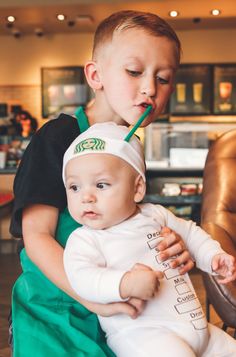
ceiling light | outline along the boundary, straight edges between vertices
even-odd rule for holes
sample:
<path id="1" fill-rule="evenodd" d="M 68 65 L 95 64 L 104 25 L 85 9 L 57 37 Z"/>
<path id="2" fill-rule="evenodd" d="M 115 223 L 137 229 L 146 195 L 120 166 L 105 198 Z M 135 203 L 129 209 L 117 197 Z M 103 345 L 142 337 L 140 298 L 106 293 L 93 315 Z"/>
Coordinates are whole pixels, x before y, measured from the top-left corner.
<path id="1" fill-rule="evenodd" d="M 13 16 L 11 15 L 7 17 L 7 21 L 12 23 L 17 19 Z"/>
<path id="2" fill-rule="evenodd" d="M 171 10 L 169 13 L 170 18 L 171 17 L 175 17 L 179 16 L 179 12 L 175 10 Z"/>
<path id="3" fill-rule="evenodd" d="M 63 14 L 59 14 L 58 13 L 57 18 L 59 21 L 64 21 L 66 18 L 67 17 Z"/>
<path id="4" fill-rule="evenodd" d="M 212 9 L 210 13 L 214 16 L 216 16 L 220 15 L 221 11 L 218 9 Z"/>

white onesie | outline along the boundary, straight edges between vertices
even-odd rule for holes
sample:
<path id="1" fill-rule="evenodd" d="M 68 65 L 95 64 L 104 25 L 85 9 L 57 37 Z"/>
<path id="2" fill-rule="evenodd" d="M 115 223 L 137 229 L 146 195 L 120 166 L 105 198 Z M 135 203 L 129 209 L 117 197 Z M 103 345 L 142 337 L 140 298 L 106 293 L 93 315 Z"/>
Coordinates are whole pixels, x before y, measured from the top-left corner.
<path id="1" fill-rule="evenodd" d="M 163 271 L 164 275 L 156 298 L 149 301 L 141 316 L 134 320 L 124 314 L 108 317 L 99 317 L 100 323 L 107 336 L 107 342 L 118 357 L 154 357 L 158 356 L 179 357 L 204 356 L 208 357 L 219 356 L 236 356 L 236 341 L 221 330 L 208 325 L 201 306 L 188 275 L 179 275 L 178 269 L 172 269 L 169 264 L 170 260 L 161 263 L 159 256 L 159 252 L 155 249 L 160 237 L 161 228 L 166 226 L 178 233 L 182 238 L 195 261 L 198 267 L 202 270 L 212 273 L 211 264 L 213 256 L 223 252 L 219 244 L 192 221 L 186 221 L 173 215 L 170 211 L 159 205 L 147 204 L 141 204 L 139 213 L 124 222 L 104 230 L 95 230 L 84 226 L 75 230 L 68 239 L 64 254 L 64 265 L 69 280 L 73 288 L 79 296 L 90 301 L 104 303 L 122 301 L 119 292 L 120 281 L 123 275 L 137 263 L 141 263 L 149 266 L 155 270 Z"/>

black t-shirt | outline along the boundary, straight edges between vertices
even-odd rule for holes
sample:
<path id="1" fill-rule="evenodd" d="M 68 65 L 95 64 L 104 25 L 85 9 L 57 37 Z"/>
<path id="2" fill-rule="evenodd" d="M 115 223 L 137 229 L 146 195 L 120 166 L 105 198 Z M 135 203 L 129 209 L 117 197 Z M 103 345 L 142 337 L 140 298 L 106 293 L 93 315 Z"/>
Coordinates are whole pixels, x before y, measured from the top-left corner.
<path id="1" fill-rule="evenodd" d="M 67 206 L 66 194 L 62 178 L 62 170 L 63 156 L 66 150 L 75 138 L 81 133 L 76 119 L 68 115 L 61 114 L 58 118 L 47 123 L 34 134 L 24 154 L 18 169 L 14 182 L 14 193 L 15 197 L 10 229 L 11 234 L 15 237 L 22 237 L 22 209 L 31 204 L 43 204 L 53 206 L 61 211 Z"/>

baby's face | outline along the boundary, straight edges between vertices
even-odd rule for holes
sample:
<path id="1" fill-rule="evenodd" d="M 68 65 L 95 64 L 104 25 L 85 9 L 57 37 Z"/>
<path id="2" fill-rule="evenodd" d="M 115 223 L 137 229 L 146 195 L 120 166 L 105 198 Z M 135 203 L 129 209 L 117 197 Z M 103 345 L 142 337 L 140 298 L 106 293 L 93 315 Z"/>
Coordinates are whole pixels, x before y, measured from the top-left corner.
<path id="1" fill-rule="evenodd" d="M 97 57 L 100 79 L 103 86 L 104 103 L 109 109 L 114 120 L 122 124 L 127 123 L 133 126 L 149 104 L 153 106 L 153 111 L 144 122 L 141 126 L 146 126 L 155 119 L 163 112 L 173 88 L 174 75 L 177 67 L 176 50 L 174 42 L 165 37 L 151 35 L 145 30 L 136 28 L 115 32 L 112 41 L 106 44 L 100 49 Z"/>
<path id="2" fill-rule="evenodd" d="M 65 177 L 67 198 L 69 211 L 72 217 L 81 224 L 96 229 L 103 229 L 117 224 L 131 216 L 136 210 L 136 204 L 134 200 L 135 194 L 135 179 L 138 175 L 131 166 L 121 159 L 112 155 L 106 154 L 90 154 L 75 158 L 69 161 L 65 170 Z"/>

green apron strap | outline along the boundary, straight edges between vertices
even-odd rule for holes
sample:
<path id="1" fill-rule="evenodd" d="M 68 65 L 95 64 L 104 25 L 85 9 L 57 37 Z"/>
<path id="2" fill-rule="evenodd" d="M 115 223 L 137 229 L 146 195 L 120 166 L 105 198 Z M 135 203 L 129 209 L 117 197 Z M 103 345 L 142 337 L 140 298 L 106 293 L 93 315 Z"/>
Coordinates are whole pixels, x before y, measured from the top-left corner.
<path id="1" fill-rule="evenodd" d="M 56 240 L 64 247 L 68 238 L 72 231 L 81 226 L 80 224 L 73 219 L 69 213 L 67 206 L 64 211 L 60 213 L 56 233 Z M 85 131 L 89 128 L 89 124 L 88 119 L 86 115 L 82 106 L 81 106 L 76 109 L 75 114 L 78 126 L 79 126 L 80 132 L 81 133 Z"/>
<path id="2" fill-rule="evenodd" d="M 75 114 L 79 128 L 81 133 L 85 131 L 89 128 L 90 125 L 89 124 L 88 119 L 86 115 L 82 106 L 81 106 L 76 109 Z"/>

